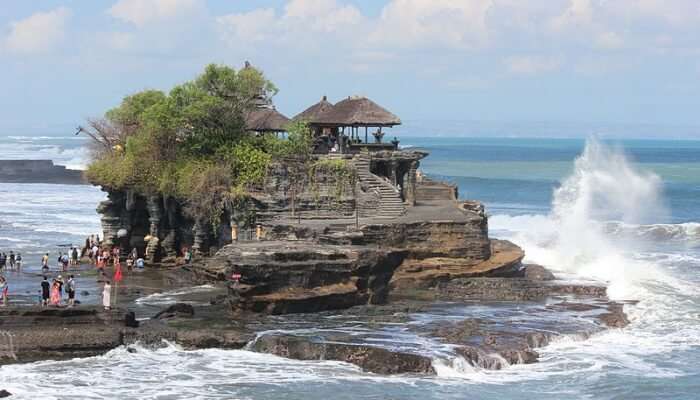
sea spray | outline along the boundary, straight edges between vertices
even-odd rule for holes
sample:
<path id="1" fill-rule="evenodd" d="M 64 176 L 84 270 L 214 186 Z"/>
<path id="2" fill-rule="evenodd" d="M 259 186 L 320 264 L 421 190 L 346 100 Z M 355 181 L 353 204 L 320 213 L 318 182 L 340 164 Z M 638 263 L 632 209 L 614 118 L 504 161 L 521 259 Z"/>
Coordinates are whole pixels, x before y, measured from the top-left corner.
<path id="1" fill-rule="evenodd" d="M 658 272 L 654 266 L 629 256 L 635 244 L 608 234 L 605 228 L 607 220 L 629 225 L 664 220 L 668 214 L 663 198 L 661 181 L 658 176 L 640 169 L 628 159 L 622 151 L 608 146 L 594 139 L 588 139 L 583 153 L 575 160 L 573 171 L 553 193 L 552 210 L 548 216 L 532 216 L 518 217 L 523 225 L 529 225 L 528 229 L 520 232 L 514 240 L 525 248 L 527 260 L 543 264 L 557 271 L 609 282 L 609 296 L 620 299 L 635 298 L 644 294 L 634 282 L 647 279 L 654 279 Z M 498 220 L 492 225 L 500 225 Z"/>

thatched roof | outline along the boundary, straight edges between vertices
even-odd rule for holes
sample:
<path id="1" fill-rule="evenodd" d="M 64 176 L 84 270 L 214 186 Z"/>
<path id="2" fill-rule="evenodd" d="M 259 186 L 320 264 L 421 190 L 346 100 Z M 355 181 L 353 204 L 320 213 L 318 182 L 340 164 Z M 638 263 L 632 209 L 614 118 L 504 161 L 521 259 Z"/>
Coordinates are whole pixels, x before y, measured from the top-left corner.
<path id="1" fill-rule="evenodd" d="M 333 108 L 333 104 L 328 101 L 326 96 L 324 95 L 320 101 L 293 117 L 293 120 L 298 121 L 305 121 L 311 123 L 316 122 L 317 118 L 330 109 Z"/>
<path id="2" fill-rule="evenodd" d="M 246 115 L 246 128 L 248 131 L 265 132 L 281 132 L 286 131 L 286 127 L 291 121 L 291 120 L 273 108 L 255 108 Z"/>
<path id="3" fill-rule="evenodd" d="M 356 96 L 352 96 L 335 104 L 332 108 L 328 109 L 311 122 L 327 125 L 354 126 L 392 126 L 401 124 L 401 120 L 397 116 L 365 97 Z"/>

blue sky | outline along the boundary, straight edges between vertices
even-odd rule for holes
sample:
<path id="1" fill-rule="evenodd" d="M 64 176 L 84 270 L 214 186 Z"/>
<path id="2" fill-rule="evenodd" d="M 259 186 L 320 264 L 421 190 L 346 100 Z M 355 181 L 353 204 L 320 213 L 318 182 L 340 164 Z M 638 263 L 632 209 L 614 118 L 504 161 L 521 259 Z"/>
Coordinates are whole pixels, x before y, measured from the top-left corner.
<path id="1" fill-rule="evenodd" d="M 700 137 L 700 0 L 287 0 L 236 1 L 194 0 L 3 0 L 0 16 L 0 134 L 49 133 L 65 130 L 116 105 L 123 96 L 146 88 L 164 89 L 195 76 L 207 63 L 214 62 L 240 67 L 246 59 L 262 69 L 281 89 L 274 101 L 282 112 L 292 116 L 325 94 L 333 101 L 355 93 L 368 96 L 398 114 L 413 131 L 441 129 L 453 134 L 578 136 L 616 128 L 624 136 Z"/>

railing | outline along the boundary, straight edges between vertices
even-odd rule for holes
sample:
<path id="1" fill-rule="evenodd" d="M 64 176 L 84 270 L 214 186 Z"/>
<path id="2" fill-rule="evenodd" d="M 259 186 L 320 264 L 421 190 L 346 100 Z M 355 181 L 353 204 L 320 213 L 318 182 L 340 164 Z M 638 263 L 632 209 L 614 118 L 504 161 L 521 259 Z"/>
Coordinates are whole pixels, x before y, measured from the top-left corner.
<path id="1" fill-rule="evenodd" d="M 386 150 L 392 151 L 397 149 L 397 145 L 390 143 L 357 143 L 353 144 L 349 144 L 348 147 L 350 153 L 358 153 L 365 149 L 370 152 L 383 151 L 388 151 Z"/>

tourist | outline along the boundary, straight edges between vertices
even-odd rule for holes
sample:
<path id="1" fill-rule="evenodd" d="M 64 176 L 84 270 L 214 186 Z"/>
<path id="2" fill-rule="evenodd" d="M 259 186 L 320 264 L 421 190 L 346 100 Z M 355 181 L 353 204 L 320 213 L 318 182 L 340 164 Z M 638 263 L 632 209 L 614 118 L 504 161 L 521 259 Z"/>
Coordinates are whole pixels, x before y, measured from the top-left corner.
<path id="1" fill-rule="evenodd" d="M 62 301 L 63 289 L 65 285 L 62 275 L 59 274 L 55 281 L 57 281 L 59 286 L 58 287 L 59 303 Z"/>
<path id="2" fill-rule="evenodd" d="M 136 260 L 138 257 L 138 252 L 136 248 L 134 247 L 131 252 L 131 255 L 132 259 Z"/>
<path id="3" fill-rule="evenodd" d="M 0 254 L 0 270 L 5 270 L 6 266 L 7 256 L 4 252 Z"/>
<path id="4" fill-rule="evenodd" d="M 185 262 L 188 266 L 191 263 L 193 256 L 192 252 L 190 248 L 185 248 L 184 255 Z"/>
<path id="5" fill-rule="evenodd" d="M 78 251 L 77 247 L 73 247 L 72 249 L 71 256 L 71 263 L 73 266 L 77 266 L 79 264 L 78 259 Z"/>
<path id="6" fill-rule="evenodd" d="M 70 275 L 68 280 L 66 283 L 66 289 L 68 296 L 68 304 L 69 308 L 74 306 L 75 298 L 75 286 L 74 275 Z"/>
<path id="7" fill-rule="evenodd" d="M 118 247 L 114 247 L 112 250 L 113 265 L 115 266 L 119 263 L 120 259 L 120 250 Z"/>
<path id="8" fill-rule="evenodd" d="M 41 263 L 42 261 L 42 270 L 44 270 L 48 271 L 49 269 L 49 253 L 45 253 L 45 254 L 42 258 Z"/>
<path id="9" fill-rule="evenodd" d="M 6 279 L 4 276 L 0 276 L 0 303 L 3 307 L 7 305 L 8 299 L 8 284 Z"/>
<path id="10" fill-rule="evenodd" d="M 22 257 L 20 253 L 17 253 L 15 260 L 15 263 L 17 271 L 19 271 L 21 270 L 22 262 Z"/>
<path id="11" fill-rule="evenodd" d="M 103 295 L 103 306 L 105 310 L 110 310 L 111 308 L 111 288 L 110 281 L 108 280 L 104 282 Z"/>
<path id="12" fill-rule="evenodd" d="M 97 258 L 99 255 L 99 249 L 97 245 L 93 243 L 92 249 L 93 259 L 96 264 Z"/>
<path id="13" fill-rule="evenodd" d="M 15 268 L 16 257 L 12 250 L 11 252 L 10 250 L 9 259 L 9 263 L 10 269 L 14 270 Z"/>
<path id="14" fill-rule="evenodd" d="M 69 257 L 68 253 L 66 253 L 62 255 L 61 260 L 62 268 L 64 272 L 68 270 L 69 262 Z"/>
<path id="15" fill-rule="evenodd" d="M 57 279 L 54 279 L 51 286 L 50 297 L 50 305 L 56 306 L 60 306 L 60 285 Z"/>
<path id="16" fill-rule="evenodd" d="M 43 281 L 41 282 L 42 294 L 41 306 L 46 306 L 49 304 L 50 292 L 50 285 L 47 279 L 47 276 L 44 276 Z"/>
<path id="17" fill-rule="evenodd" d="M 126 261 L 128 271 L 132 271 L 133 270 L 134 260 L 132 257 L 133 256 L 129 256 Z"/>

